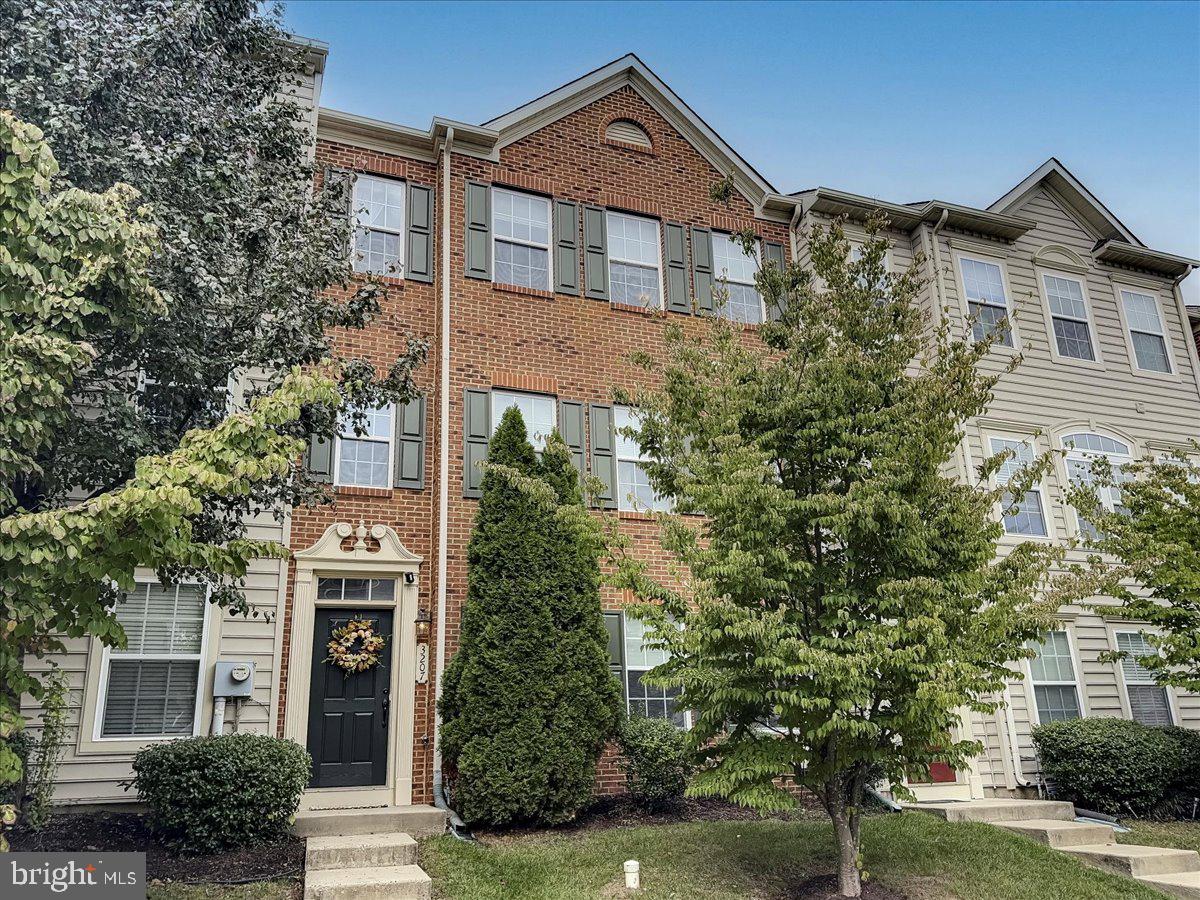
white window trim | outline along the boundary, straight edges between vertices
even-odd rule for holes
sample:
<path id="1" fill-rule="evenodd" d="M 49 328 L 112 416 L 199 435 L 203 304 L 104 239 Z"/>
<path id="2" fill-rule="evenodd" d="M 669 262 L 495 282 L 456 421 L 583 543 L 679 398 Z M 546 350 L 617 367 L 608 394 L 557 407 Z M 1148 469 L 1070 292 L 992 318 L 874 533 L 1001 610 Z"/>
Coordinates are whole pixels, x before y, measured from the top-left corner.
<path id="1" fill-rule="evenodd" d="M 352 232 L 351 238 L 352 270 L 355 274 L 375 275 L 382 277 L 403 280 L 406 272 L 406 244 L 405 235 L 408 211 L 408 180 L 371 173 L 354 173 L 354 180 L 350 187 L 351 193 L 351 212 L 350 217 Z M 399 229 L 361 225 L 357 219 L 362 208 L 357 205 L 355 193 L 358 182 L 362 178 L 390 182 L 400 185 L 404 199 L 401 205 L 400 225 Z M 383 233 L 396 235 L 398 239 L 398 251 L 395 271 L 382 273 L 373 273 L 368 270 L 358 268 L 358 252 L 354 245 L 356 241 L 356 233 L 360 227 L 368 231 L 378 231 Z"/>
<path id="2" fill-rule="evenodd" d="M 846 236 L 850 249 L 849 253 L 847 257 L 847 262 L 851 261 L 855 250 L 861 252 L 869 238 L 865 233 L 861 234 L 846 232 Z M 889 274 L 895 274 L 895 267 L 893 255 L 893 246 L 889 245 L 885 250 L 884 259 L 884 265 L 885 271 Z"/>
<path id="3" fill-rule="evenodd" d="M 1057 363 L 1094 369 L 1104 369 L 1104 364 L 1097 326 L 1094 307 L 1088 287 L 1086 275 L 1075 272 L 1042 266 L 1035 266 L 1035 275 L 1044 315 L 1046 316 L 1047 336 L 1051 357 Z M 1070 317 L 1062 317 L 1074 321 L 1085 321 L 1088 327 L 1095 360 L 1087 360 L 1063 355 L 1059 352 L 1054 325 L 1055 314 L 1052 309 L 1045 279 L 1046 275 L 1076 282 L 1080 287 L 1086 314 L 1086 320 L 1081 320 Z"/>
<path id="4" fill-rule="evenodd" d="M 1060 621 L 1049 631 L 1061 631 L 1066 633 L 1075 682 L 1055 681 L 1043 681 L 1034 683 L 1030 658 L 1022 659 L 1025 689 L 1031 724 L 1034 728 L 1042 724 L 1036 698 L 1035 686 L 1073 686 L 1075 690 L 1081 718 L 1088 718 L 1090 714 L 1087 699 L 1087 693 L 1083 688 L 1081 663 L 1074 631 L 1074 623 Z"/>
<path id="5" fill-rule="evenodd" d="M 395 404 L 388 404 L 391 414 L 391 426 L 386 442 L 388 449 L 388 472 L 386 482 L 383 486 L 352 483 L 345 483 L 340 480 L 340 466 L 343 438 L 343 434 L 339 432 L 335 440 L 333 466 L 333 478 L 332 482 L 335 487 L 353 487 L 374 490 L 391 490 L 394 486 L 395 447 L 397 423 L 397 408 Z M 345 435 L 346 439 L 376 443 L 384 443 L 385 439 L 369 436 Z"/>
<path id="6" fill-rule="evenodd" d="M 1058 462 L 1061 483 L 1064 487 L 1072 485 L 1069 461 L 1073 456 L 1095 457 L 1093 452 L 1067 447 L 1066 439 L 1070 434 L 1092 433 L 1118 441 L 1126 445 L 1130 452 L 1126 460 L 1132 462 L 1138 458 L 1139 450 L 1135 442 L 1117 431 L 1087 423 L 1077 423 L 1073 425 L 1060 427 L 1056 432 L 1054 442 L 1063 452 Z M 1071 508 L 1071 537 L 1081 538 L 1085 536 L 1081 525 L 1079 511 L 1068 503 Z"/>
<path id="7" fill-rule="evenodd" d="M 1165 314 L 1165 307 L 1159 289 L 1143 283 L 1124 281 L 1112 277 L 1113 290 L 1123 337 L 1127 349 L 1131 373 L 1137 377 L 1172 382 L 1179 382 L 1179 364 L 1174 351 L 1172 332 Z M 1123 290 L 1151 297 L 1155 303 L 1161 327 L 1165 352 L 1171 371 L 1165 372 L 1143 369 L 1139 366 L 1132 336 L 1132 330 L 1125 312 L 1125 303 L 1121 294 Z"/>
<path id="8" fill-rule="evenodd" d="M 604 610 L 605 615 L 616 615 L 619 619 L 622 653 L 622 658 L 619 666 L 612 666 L 620 669 L 619 679 L 622 701 L 625 705 L 626 715 L 632 714 L 628 694 L 628 683 L 627 676 L 630 671 L 641 672 L 651 671 L 654 667 L 631 667 L 628 663 L 628 653 L 626 643 L 626 624 L 629 616 L 626 610 Z M 684 721 L 683 730 L 689 730 L 693 727 L 692 712 L 689 708 L 682 711 Z M 671 718 L 664 720 L 670 722 Z"/>
<path id="9" fill-rule="evenodd" d="M 991 251 L 954 241 L 952 245 L 952 254 L 954 261 L 954 275 L 960 310 L 967 335 L 971 337 L 972 329 L 969 322 L 971 316 L 962 269 L 962 260 L 967 259 L 974 261 L 999 266 L 1009 327 L 1012 338 L 1012 347 L 999 344 L 993 344 L 991 351 L 1014 354 L 1022 352 L 1022 339 L 1015 317 L 1016 312 L 1005 258 Z"/>
<path id="10" fill-rule="evenodd" d="M 714 282 L 718 284 L 722 283 L 748 286 L 754 289 L 759 298 L 760 318 L 757 323 L 747 323 L 732 319 L 727 316 L 721 315 L 729 321 L 744 324 L 755 325 L 767 323 L 767 312 L 765 300 L 753 280 L 747 281 L 726 277 L 716 272 L 716 262 L 714 253 Z M 757 267 L 762 268 L 762 240 L 755 239 L 756 257 L 752 257 Z M 736 246 L 732 233 L 714 230 L 711 234 L 723 236 Z"/>
<path id="11" fill-rule="evenodd" d="M 195 658 L 198 666 L 197 690 L 195 699 L 193 728 L 191 734 L 149 735 L 124 735 L 102 736 L 111 660 L 111 648 L 103 645 L 97 680 L 97 690 L 90 741 L 95 744 L 114 745 L 141 745 L 198 736 L 204 733 L 207 725 L 203 715 L 208 689 L 208 669 L 210 633 L 213 629 L 214 606 L 210 602 L 211 591 L 206 588 L 203 599 L 202 630 L 200 641 L 199 654 L 147 654 L 137 656 L 138 660 L 170 660 Z M 137 586 L 159 583 L 157 578 L 137 576 L 134 581 Z M 178 581 L 179 586 L 192 585 L 199 583 L 191 580 Z"/>
<path id="12" fill-rule="evenodd" d="M 608 216 L 613 215 L 654 223 L 657 234 L 656 248 L 657 252 L 657 268 L 659 287 L 658 305 L 644 307 L 648 309 L 665 309 L 665 288 L 663 264 L 662 236 L 663 232 L 661 220 L 653 217 L 631 213 L 616 209 L 605 209 L 605 242 L 607 247 L 609 243 L 608 238 Z M 614 261 L 621 264 L 644 268 L 646 264 L 642 261 L 627 259 L 607 253 L 605 278 L 610 298 L 610 303 L 624 303 L 612 300 L 611 265 Z"/>
<path id="13" fill-rule="evenodd" d="M 494 386 L 489 389 L 488 396 L 488 438 L 490 442 L 495 430 L 495 395 L 500 394 L 514 396 L 524 396 L 547 399 L 551 402 L 554 418 L 554 429 L 561 431 L 559 419 L 560 413 L 559 404 L 557 395 L 532 391 L 514 389 L 498 386 Z M 529 442 L 540 455 L 541 451 L 533 442 L 532 435 L 528 433 L 531 423 L 525 422 Z"/>
<path id="14" fill-rule="evenodd" d="M 1138 633 L 1159 634 L 1158 628 L 1140 627 L 1132 623 L 1122 623 L 1118 625 L 1112 622 L 1105 622 L 1109 646 L 1111 652 L 1119 652 L 1117 633 Z M 1133 720 L 1132 708 L 1123 667 L 1120 661 L 1115 661 L 1113 665 L 1116 671 L 1120 698 L 1125 719 Z M 1167 701 L 1169 713 L 1172 719 L 1172 725 L 1178 725 L 1183 721 L 1179 704 L 1178 689 L 1172 686 L 1163 685 Z"/>
<path id="15" fill-rule="evenodd" d="M 636 416 L 636 407 L 620 404 L 614 404 L 612 408 L 613 412 L 615 438 L 613 452 L 613 458 L 616 464 L 616 489 L 618 493 L 617 502 L 618 511 L 641 513 L 670 512 L 674 510 L 674 503 L 672 498 L 663 498 L 667 505 L 665 509 L 651 508 L 641 508 L 631 501 L 629 494 L 621 492 L 620 483 L 620 465 L 621 461 L 643 464 L 647 458 L 643 456 L 634 457 L 622 456 L 619 448 L 622 435 L 616 434 L 615 419 L 617 410 L 623 408 L 629 410 L 632 416 Z"/>
<path id="16" fill-rule="evenodd" d="M 1047 535 L 1030 535 L 1007 532 L 1002 502 L 998 502 L 994 507 L 994 513 L 1004 529 L 1003 539 L 1017 543 L 1028 541 L 1053 542 L 1056 538 L 1055 521 L 1049 503 L 1049 499 L 1044 477 L 1031 487 L 1031 491 L 1036 491 L 1040 499 L 1043 519 L 1046 526 Z M 1038 451 L 1037 436 L 1029 432 L 1024 434 L 999 430 L 988 430 L 983 434 L 986 442 L 985 448 L 988 452 L 984 458 L 989 458 L 995 454 L 991 443 L 993 439 L 1009 440 L 1028 444 L 1036 458 Z M 994 486 L 999 486 L 994 474 L 992 480 Z"/>
<path id="17" fill-rule="evenodd" d="M 491 219 L 489 226 L 491 237 L 492 283 L 520 288 L 524 286 L 510 284 L 498 280 L 495 275 L 496 243 L 501 242 L 547 250 L 547 269 L 548 285 L 545 289 L 529 288 L 533 290 L 544 290 L 552 294 L 555 288 L 554 269 L 554 205 L 552 199 L 538 194 L 516 190 L 496 185 L 491 187 L 492 195 L 490 199 Z M 526 197 L 545 202 L 547 206 L 547 242 L 544 246 L 530 241 L 498 236 L 495 227 L 496 212 L 495 197 L 496 193 L 504 193 L 514 196 Z"/>

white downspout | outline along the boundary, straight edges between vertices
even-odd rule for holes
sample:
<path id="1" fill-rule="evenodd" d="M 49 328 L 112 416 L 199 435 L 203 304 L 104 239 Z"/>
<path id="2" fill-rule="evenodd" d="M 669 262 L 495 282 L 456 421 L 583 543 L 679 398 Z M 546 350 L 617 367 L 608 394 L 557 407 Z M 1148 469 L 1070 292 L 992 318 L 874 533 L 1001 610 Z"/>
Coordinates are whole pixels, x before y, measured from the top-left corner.
<path id="1" fill-rule="evenodd" d="M 1023 776 L 1015 719 L 1012 709 L 1011 695 L 1009 686 L 1006 682 L 1004 690 L 1004 699 L 1006 728 L 1012 762 L 1014 782 L 1019 786 L 1033 788 L 1034 784 Z"/>
<path id="2" fill-rule="evenodd" d="M 439 427 L 439 513 L 437 579 L 437 638 L 435 660 L 433 754 L 433 792 L 435 805 L 449 814 L 451 832 L 455 834 L 465 826 L 461 819 L 449 806 L 445 798 L 442 769 L 440 700 L 442 695 L 442 677 L 446 660 L 446 619 L 447 597 L 449 487 L 448 473 L 450 464 L 449 429 L 451 376 L 450 372 L 451 304 L 450 251 L 451 216 L 450 211 L 452 146 L 454 139 L 454 127 L 448 127 L 442 146 L 442 224 L 440 244 L 441 254 L 441 321 Z"/>
<path id="3" fill-rule="evenodd" d="M 789 224 L 789 239 L 791 258 L 792 264 L 796 263 L 798 256 L 798 226 L 800 221 L 803 216 L 803 207 L 801 202 L 797 201 Z"/>
<path id="4" fill-rule="evenodd" d="M 1187 307 L 1182 298 L 1181 282 L 1191 274 L 1191 269 L 1173 281 L 1172 291 L 1177 311 L 1180 316 L 1185 340 L 1185 353 L 1188 358 L 1198 390 L 1200 390 L 1200 348 L 1197 347 L 1191 331 L 1190 321 L 1188 317 Z"/>

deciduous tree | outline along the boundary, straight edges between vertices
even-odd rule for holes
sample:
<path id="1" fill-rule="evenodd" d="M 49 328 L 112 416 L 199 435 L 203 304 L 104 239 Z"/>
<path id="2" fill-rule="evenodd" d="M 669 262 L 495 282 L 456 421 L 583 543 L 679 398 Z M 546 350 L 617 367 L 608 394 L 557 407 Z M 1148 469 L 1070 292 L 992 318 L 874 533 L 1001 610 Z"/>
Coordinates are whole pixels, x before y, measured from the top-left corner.
<path id="1" fill-rule="evenodd" d="M 865 788 L 881 780 L 903 797 L 903 779 L 939 761 L 962 768 L 981 746 L 958 736 L 963 715 L 994 712 L 1013 660 L 1029 655 L 1025 644 L 1046 628 L 1058 600 L 1047 591 L 1058 549 L 1027 542 L 996 558 L 1001 526 L 992 510 L 1008 500 L 991 479 L 1003 459 L 992 458 L 964 480 L 958 451 L 968 422 L 985 412 L 1006 366 L 988 357 L 991 340 L 975 343 L 946 323 L 929 322 L 918 304 L 921 268 L 888 274 L 880 220 L 873 220 L 859 259 L 853 260 L 840 224 L 810 234 L 811 266 L 767 267 L 756 282 L 769 308 L 782 313 L 749 338 L 740 325 L 715 317 L 697 337 L 669 324 L 665 354 L 634 357 L 647 370 L 646 385 L 621 398 L 640 407 L 639 439 L 656 492 L 675 497 L 675 515 L 663 516 L 663 546 L 685 565 L 686 591 L 672 590 L 648 576 L 645 565 L 625 557 L 619 578 L 648 602 L 638 612 L 653 621 L 652 640 L 671 655 L 652 675 L 658 684 L 682 688 L 677 704 L 695 711 L 690 738 L 702 764 L 689 789 L 693 795 L 719 795 L 764 812 L 796 805 L 788 781 L 809 789 L 830 816 L 837 838 L 841 895 L 860 895 L 860 828 Z M 1015 497 L 1049 462 L 1041 457 L 1006 488 Z"/>

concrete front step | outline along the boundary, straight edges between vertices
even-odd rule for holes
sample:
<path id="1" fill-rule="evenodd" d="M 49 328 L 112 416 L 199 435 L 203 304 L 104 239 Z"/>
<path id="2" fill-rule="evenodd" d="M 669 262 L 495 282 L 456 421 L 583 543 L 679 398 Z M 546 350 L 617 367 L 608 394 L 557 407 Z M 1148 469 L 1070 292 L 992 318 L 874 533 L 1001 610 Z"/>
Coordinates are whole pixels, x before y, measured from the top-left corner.
<path id="1" fill-rule="evenodd" d="M 342 810 L 332 809 L 298 811 L 292 831 L 297 835 L 303 837 L 359 835 L 402 832 L 412 835 L 435 834 L 445 830 L 446 814 L 435 807 L 427 805 L 399 806 Z"/>
<path id="2" fill-rule="evenodd" d="M 942 801 L 902 804 L 904 808 L 926 812 L 939 816 L 949 822 L 978 822 L 993 823 L 1036 820 L 1073 821 L 1075 817 L 1074 805 L 1069 802 L 1058 801 L 1008 799 L 995 798 L 966 801 Z"/>
<path id="3" fill-rule="evenodd" d="M 429 900 L 432 896 L 432 882 L 428 875 L 417 865 L 400 865 L 402 866 L 365 867 L 346 869 L 325 869 L 306 872 L 304 900 Z"/>
<path id="4" fill-rule="evenodd" d="M 1116 842 L 1112 827 L 1100 824 L 1048 819 L 1033 819 L 1010 822 L 995 822 L 997 826 L 1058 849 L 1072 846 L 1109 844 Z"/>
<path id="5" fill-rule="evenodd" d="M 1078 857 L 1086 864 L 1125 876 L 1151 876 L 1200 871 L 1200 855 L 1195 851 L 1152 847 L 1129 844 L 1098 844 L 1094 845 L 1070 846 L 1059 848 L 1064 852 Z"/>
<path id="6" fill-rule="evenodd" d="M 362 867 L 384 867 L 413 865 L 417 864 L 417 843 L 408 833 L 385 832 L 374 834 L 319 836 L 307 838 L 306 867 L 308 871 Z"/>
<path id="7" fill-rule="evenodd" d="M 1187 900 L 1200 900 L 1200 872 L 1186 872 L 1167 875 L 1138 876 L 1137 880 L 1164 893 Z"/>

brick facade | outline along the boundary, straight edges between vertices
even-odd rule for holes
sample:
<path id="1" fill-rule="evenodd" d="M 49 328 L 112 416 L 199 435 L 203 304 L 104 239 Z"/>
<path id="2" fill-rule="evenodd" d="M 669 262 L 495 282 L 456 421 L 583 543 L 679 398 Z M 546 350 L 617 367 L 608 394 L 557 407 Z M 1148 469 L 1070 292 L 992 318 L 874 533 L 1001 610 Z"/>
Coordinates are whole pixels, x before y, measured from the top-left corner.
<path id="1" fill-rule="evenodd" d="M 466 549 L 477 501 L 463 498 L 463 401 L 465 388 L 505 388 L 553 395 L 562 400 L 609 403 L 615 386 L 633 387 L 638 373 L 626 357 L 633 350 L 661 351 L 667 315 L 695 322 L 691 317 L 468 278 L 464 275 L 465 192 L 468 179 L 578 202 L 602 205 L 683 224 L 732 230 L 753 226 L 764 240 L 788 243 L 785 224 L 755 219 L 752 205 L 738 194 L 727 205 L 710 200 L 710 186 L 724 176 L 636 92 L 627 85 L 501 149 L 497 163 L 454 152 L 451 159 L 450 254 L 451 331 L 450 414 L 448 422 L 438 422 L 441 348 L 440 320 L 441 246 L 437 248 L 434 285 L 391 279 L 382 317 L 365 330 L 338 335 L 338 351 L 372 360 L 383 369 L 403 350 L 409 333 L 430 340 L 429 360 L 416 377 L 426 392 L 426 483 L 421 491 L 335 489 L 332 505 L 293 511 L 290 546 L 298 550 L 311 545 L 332 521 L 381 522 L 392 526 L 408 549 L 423 557 L 420 605 L 437 616 L 438 480 L 449 479 L 447 598 L 445 622 L 434 622 L 429 646 L 436 644 L 436 629 L 445 628 L 448 658 L 457 649 L 462 606 L 466 595 Z M 441 165 L 322 140 L 317 145 L 317 164 L 433 185 L 440 205 L 442 178 Z M 415 686 L 414 803 L 431 801 L 434 660 L 431 652 L 429 683 Z M 648 516 L 622 511 L 619 526 L 631 539 L 634 552 L 657 563 L 652 570 L 666 577 L 667 561 L 659 546 L 656 525 Z M 653 151 L 604 140 L 606 125 L 619 118 L 638 122 L 652 138 Z M 597 776 L 598 792 L 620 791 L 621 781 L 612 750 L 606 752 Z M 450 470 L 438 472 L 440 427 L 449 428 Z M 617 592 L 605 591 L 604 608 L 619 609 L 627 600 Z M 285 613 L 284 666 L 289 652 L 291 587 Z M 434 211 L 439 238 L 442 209 Z"/>

